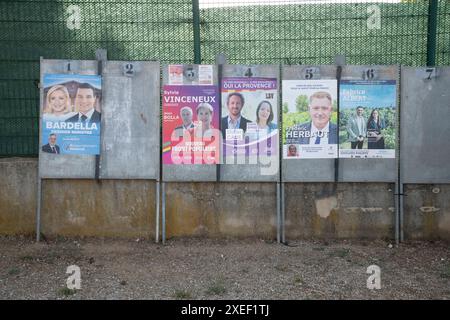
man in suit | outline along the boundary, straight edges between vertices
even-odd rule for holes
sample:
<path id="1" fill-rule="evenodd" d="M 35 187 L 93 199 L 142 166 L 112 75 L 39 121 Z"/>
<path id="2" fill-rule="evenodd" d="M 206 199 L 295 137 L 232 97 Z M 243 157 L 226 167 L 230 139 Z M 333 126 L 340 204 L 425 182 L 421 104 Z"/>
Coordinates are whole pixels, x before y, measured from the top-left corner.
<path id="1" fill-rule="evenodd" d="M 176 135 L 174 136 L 178 138 L 186 136 L 185 135 L 187 131 L 188 132 L 192 135 L 195 126 L 193 122 L 193 112 L 191 108 L 187 106 L 186 106 L 182 108 L 181 107 L 180 114 L 182 121 L 182 125 L 175 128 L 173 132 L 171 133 Z"/>
<path id="2" fill-rule="evenodd" d="M 241 115 L 241 112 L 245 102 L 244 98 L 242 94 L 237 92 L 234 92 L 229 94 L 227 98 L 227 102 L 228 116 L 221 118 L 221 129 L 223 138 L 226 139 L 226 129 L 242 129 L 244 134 L 247 128 L 247 123 L 252 122 Z"/>
<path id="3" fill-rule="evenodd" d="M 351 149 L 362 149 L 365 137 L 367 136 L 367 127 L 366 120 L 363 115 L 364 110 L 362 106 L 358 106 L 356 110 L 356 115 L 354 115 L 348 120 L 347 127 L 348 138 L 351 143 Z"/>
<path id="4" fill-rule="evenodd" d="M 68 122 L 80 122 L 92 124 L 93 123 L 100 123 L 101 119 L 101 114 L 95 110 L 95 106 L 97 97 L 93 86 L 87 83 L 83 83 L 79 85 L 75 98 L 75 107 L 78 113 L 65 121 Z"/>
<path id="5" fill-rule="evenodd" d="M 308 144 L 322 145 L 333 144 L 337 144 L 337 125 L 330 122 L 330 120 L 332 113 L 332 96 L 327 92 L 323 91 L 319 91 L 310 96 L 308 108 L 311 120 L 310 122 L 305 123 L 293 126 L 289 130 L 293 137 L 291 138 L 289 143 Z"/>
<path id="6" fill-rule="evenodd" d="M 182 125 L 175 128 L 175 130 L 187 130 L 192 129 L 194 128 L 193 119 L 193 112 L 191 108 L 187 106 L 186 106 L 182 108 L 181 107 L 180 114 L 182 121 Z"/>
<path id="7" fill-rule="evenodd" d="M 42 146 L 42 151 L 47 153 L 60 154 L 60 148 L 56 143 L 57 137 L 56 139 L 56 134 L 50 134 L 48 139 L 49 143 L 45 145 Z"/>

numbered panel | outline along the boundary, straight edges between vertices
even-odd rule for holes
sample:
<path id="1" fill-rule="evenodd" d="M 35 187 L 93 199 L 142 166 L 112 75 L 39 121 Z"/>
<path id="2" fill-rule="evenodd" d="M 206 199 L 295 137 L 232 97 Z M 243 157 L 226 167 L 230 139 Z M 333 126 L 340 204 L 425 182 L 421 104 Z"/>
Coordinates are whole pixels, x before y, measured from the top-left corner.
<path id="1" fill-rule="evenodd" d="M 103 66 L 101 98 L 101 106 L 95 107 L 101 115 L 101 125 L 100 178 L 109 179 L 159 179 L 159 62 L 136 62 L 106 61 Z M 95 156 L 87 155 L 52 153 L 42 147 L 39 154 L 39 165 L 41 178 L 95 178 L 96 162 Z M 45 74 L 60 74 L 93 75 L 97 74 L 98 61 L 41 60 L 41 85 Z M 41 87 L 41 107 L 44 103 L 44 87 Z M 76 105 L 73 111 L 82 107 Z M 45 142 L 41 140 L 40 145 L 44 146 Z"/>
<path id="2" fill-rule="evenodd" d="M 160 67 L 159 62 L 136 61 L 131 62 L 115 61 L 107 61 L 103 70 L 104 95 L 103 99 L 103 119 L 104 129 L 102 133 L 102 152 L 100 166 L 100 177 L 106 179 L 159 179 L 160 114 L 159 102 L 160 90 L 159 82 L 160 74 Z"/>
<path id="3" fill-rule="evenodd" d="M 283 145 L 282 152 L 282 180 L 288 182 L 325 182 L 334 181 L 335 173 L 335 158 L 337 155 L 337 148 L 334 151 L 331 155 L 327 155 L 325 150 L 317 150 L 317 146 L 323 148 L 327 147 L 313 144 L 310 149 L 310 141 L 311 121 L 312 117 L 309 112 L 309 100 L 313 93 L 326 91 L 332 95 L 332 100 L 336 100 L 337 90 L 336 74 L 337 70 L 336 66 L 283 66 L 282 73 L 283 98 L 282 107 L 283 134 L 282 141 Z M 329 115 L 336 114 L 336 105 Z M 331 144 L 337 147 L 336 141 L 332 141 L 328 139 Z M 310 158 L 306 158 L 303 149 L 305 149 L 306 155 Z M 329 86 L 334 84 L 334 89 Z M 332 139 L 337 140 L 336 136 Z M 335 130 L 335 136 L 338 130 Z M 331 134 L 327 137 L 331 138 Z"/>
<path id="4" fill-rule="evenodd" d="M 279 88 L 279 65 L 224 65 L 221 82 L 221 99 L 222 103 L 221 128 L 223 137 L 222 160 L 220 167 L 220 181 L 250 181 L 266 182 L 279 181 L 280 177 L 279 148 Z"/>
<path id="5" fill-rule="evenodd" d="M 399 70 L 398 66 L 343 66 L 340 88 L 339 146 L 339 181 L 350 182 L 395 182 L 397 178 L 398 138 L 398 102 Z"/>
<path id="6" fill-rule="evenodd" d="M 208 148 L 216 140 L 220 155 L 220 139 L 214 140 L 213 133 L 219 126 L 219 109 L 220 103 L 218 95 L 218 80 L 217 67 L 212 65 L 164 65 L 162 69 L 163 75 L 163 108 L 162 165 L 163 181 L 185 182 L 190 181 L 216 181 L 217 169 L 214 161 L 210 162 L 206 152 L 203 148 L 200 150 L 196 148 L 196 143 L 202 144 L 205 140 Z"/>
<path id="7" fill-rule="evenodd" d="M 98 61 L 82 61 L 60 60 L 46 60 L 42 59 L 40 66 L 40 104 L 41 108 L 40 125 L 40 139 L 39 162 L 39 172 L 41 178 L 95 178 L 95 155 L 61 154 L 57 138 L 55 135 L 56 143 L 53 149 L 47 147 L 52 144 L 52 137 L 48 136 L 48 141 L 43 141 L 43 132 L 42 121 L 44 113 L 43 106 L 46 106 L 46 94 L 44 86 L 44 74 L 54 74 L 63 75 L 61 74 L 93 75 L 97 75 Z M 69 101 L 72 99 L 69 97 Z"/>
<path id="8" fill-rule="evenodd" d="M 450 183 L 450 140 L 450 126 L 448 122 L 450 118 L 450 100 L 449 96 L 450 80 L 450 67 L 424 68 L 402 67 L 402 75 L 401 98 L 402 103 L 401 118 L 401 174 L 403 183 Z"/>

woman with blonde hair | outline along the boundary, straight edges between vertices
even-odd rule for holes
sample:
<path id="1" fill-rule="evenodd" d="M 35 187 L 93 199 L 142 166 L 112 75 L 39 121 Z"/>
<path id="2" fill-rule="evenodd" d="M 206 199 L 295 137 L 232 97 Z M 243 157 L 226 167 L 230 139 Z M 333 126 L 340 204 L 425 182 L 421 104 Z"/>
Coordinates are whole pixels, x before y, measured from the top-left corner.
<path id="1" fill-rule="evenodd" d="M 52 120 L 63 121 L 70 116 L 71 106 L 71 101 L 68 90 L 65 86 L 61 85 L 55 85 L 50 88 L 47 93 L 46 100 L 46 105 L 43 112 L 45 120 Z"/>
<path id="2" fill-rule="evenodd" d="M 213 107 L 208 103 L 200 103 L 196 108 L 197 117 L 198 123 L 197 127 L 201 127 L 201 136 L 206 135 L 204 134 L 214 127 L 211 124 L 213 116 Z"/>

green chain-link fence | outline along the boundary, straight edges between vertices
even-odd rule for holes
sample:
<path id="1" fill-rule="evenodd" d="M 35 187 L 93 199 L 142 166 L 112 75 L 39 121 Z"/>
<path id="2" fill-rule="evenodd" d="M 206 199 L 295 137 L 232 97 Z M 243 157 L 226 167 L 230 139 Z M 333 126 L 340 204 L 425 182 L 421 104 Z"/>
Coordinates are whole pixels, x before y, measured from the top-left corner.
<path id="1" fill-rule="evenodd" d="M 402 64 L 416 66 L 425 65 L 427 61 L 429 10 L 429 0 L 406 1 L 381 1 L 377 3 L 341 3 L 346 1 L 316 0 L 306 5 L 307 0 L 264 1 L 208 0 L 199 0 L 198 6 L 190 0 L 82 0 L 65 0 L 55 1 L 36 0 L 0 2 L 0 156 L 36 156 L 38 151 L 39 81 L 39 58 L 72 59 L 94 59 L 94 51 L 99 48 L 106 48 L 110 60 L 159 60 L 163 63 L 214 63 L 215 56 L 219 53 L 226 54 L 229 63 L 247 63 L 330 64 L 336 54 L 345 54 L 348 64 Z M 450 61 L 450 5 L 445 1 L 438 1 L 436 59 L 439 65 L 448 65 Z M 70 8 L 74 4 L 79 10 L 80 24 L 78 29 L 70 27 L 74 17 Z"/>

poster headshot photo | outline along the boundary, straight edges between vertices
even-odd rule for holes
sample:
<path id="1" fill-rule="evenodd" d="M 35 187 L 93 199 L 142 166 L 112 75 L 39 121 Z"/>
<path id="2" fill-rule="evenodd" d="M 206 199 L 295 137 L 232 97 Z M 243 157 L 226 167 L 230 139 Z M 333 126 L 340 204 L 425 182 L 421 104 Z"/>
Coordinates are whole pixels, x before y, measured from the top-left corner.
<path id="1" fill-rule="evenodd" d="M 43 104 L 41 108 L 42 121 L 41 140 L 42 143 L 41 148 L 42 152 L 57 154 L 95 155 L 100 154 L 101 107 L 102 87 L 101 88 L 101 76 L 95 75 L 51 74 L 44 74 L 43 78 L 44 92 Z"/>
<path id="2" fill-rule="evenodd" d="M 163 89 L 163 164 L 216 164 L 220 162 L 220 141 L 219 118 L 219 107 L 218 90 L 217 86 L 176 85 L 165 85 Z"/>
<path id="3" fill-rule="evenodd" d="M 337 158 L 337 153 L 338 134 L 337 123 L 337 80 L 283 80 L 282 100 L 283 122 L 282 134 L 283 148 L 283 159 L 304 159 Z"/>
<path id="4" fill-rule="evenodd" d="M 222 103 L 221 126 L 223 141 L 223 150 L 224 156 L 230 156 L 239 155 L 245 158 L 251 159 L 249 163 L 261 156 L 274 156 L 278 154 L 278 132 L 279 128 L 278 107 L 277 78 L 253 78 L 227 77 L 222 79 Z"/>
<path id="5" fill-rule="evenodd" d="M 340 88 L 340 119 L 339 156 L 343 158 L 395 158 L 396 138 L 396 117 L 397 89 L 395 80 L 365 81 L 349 81 L 341 81 Z"/>

